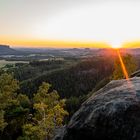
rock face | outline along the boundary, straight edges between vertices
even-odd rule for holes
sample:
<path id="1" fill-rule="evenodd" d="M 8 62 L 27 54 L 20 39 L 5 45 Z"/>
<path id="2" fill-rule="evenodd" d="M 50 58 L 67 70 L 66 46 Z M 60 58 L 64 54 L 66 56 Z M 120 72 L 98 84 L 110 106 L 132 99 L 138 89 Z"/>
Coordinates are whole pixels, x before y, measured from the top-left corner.
<path id="1" fill-rule="evenodd" d="M 140 78 L 136 77 L 130 79 L 130 82 L 129 82 L 125 80 L 119 80 L 110 82 L 110 83 L 103 88 L 92 95 L 86 102 L 82 104 L 81 108 L 76 112 L 70 121 L 66 129 L 61 136 L 63 135 L 64 136 L 59 139 L 64 140 L 117 140 L 140 140 Z"/>
<path id="2" fill-rule="evenodd" d="M 135 72 L 130 76 L 133 77 L 140 77 L 140 70 L 139 70 Z"/>
<path id="3" fill-rule="evenodd" d="M 19 53 L 15 50 L 11 48 L 7 45 L 0 45 L 0 55 L 8 55 L 17 54 Z"/>

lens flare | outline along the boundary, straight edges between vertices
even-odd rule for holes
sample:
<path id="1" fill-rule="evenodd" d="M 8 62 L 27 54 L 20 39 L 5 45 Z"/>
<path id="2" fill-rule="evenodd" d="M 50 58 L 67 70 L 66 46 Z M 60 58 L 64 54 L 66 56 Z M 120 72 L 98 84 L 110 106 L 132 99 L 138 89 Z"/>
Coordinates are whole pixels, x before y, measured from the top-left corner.
<path id="1" fill-rule="evenodd" d="M 121 56 L 120 51 L 121 50 L 117 49 L 117 54 L 119 58 L 120 63 L 122 68 L 122 70 L 127 81 L 128 79 L 129 81 L 129 76 L 125 65 Z"/>
<path id="2" fill-rule="evenodd" d="M 128 84 L 128 86 L 133 94 L 134 94 L 135 97 L 136 95 L 136 91 L 134 86 L 132 82 L 130 81 L 128 73 L 126 67 L 124 63 L 119 49 L 117 49 L 117 54 L 119 58 L 119 59 L 122 69 L 123 72 Z"/>

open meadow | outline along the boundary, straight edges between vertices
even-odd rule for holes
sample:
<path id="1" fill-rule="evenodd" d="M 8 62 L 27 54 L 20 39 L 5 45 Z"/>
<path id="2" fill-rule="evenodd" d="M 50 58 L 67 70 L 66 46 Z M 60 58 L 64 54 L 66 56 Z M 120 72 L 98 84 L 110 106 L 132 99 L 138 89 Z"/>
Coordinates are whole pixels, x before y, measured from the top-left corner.
<path id="1" fill-rule="evenodd" d="M 17 63 L 29 63 L 26 61 L 12 61 L 0 60 L 0 68 L 4 67 L 6 65 L 15 65 Z"/>

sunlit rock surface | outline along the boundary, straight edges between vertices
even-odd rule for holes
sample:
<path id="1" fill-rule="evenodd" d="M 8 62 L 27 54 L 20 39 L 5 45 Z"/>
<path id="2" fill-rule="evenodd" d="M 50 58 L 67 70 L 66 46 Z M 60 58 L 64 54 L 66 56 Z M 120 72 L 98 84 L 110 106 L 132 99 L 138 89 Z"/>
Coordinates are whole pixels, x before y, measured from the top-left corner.
<path id="1" fill-rule="evenodd" d="M 81 107 L 74 115 L 70 121 L 66 129 L 60 133 L 56 139 L 57 140 L 112 140 L 140 140 L 140 78 L 137 77 L 130 79 L 130 83 L 125 80 L 119 80 L 110 82 L 110 83 L 100 90 L 92 95 Z"/>

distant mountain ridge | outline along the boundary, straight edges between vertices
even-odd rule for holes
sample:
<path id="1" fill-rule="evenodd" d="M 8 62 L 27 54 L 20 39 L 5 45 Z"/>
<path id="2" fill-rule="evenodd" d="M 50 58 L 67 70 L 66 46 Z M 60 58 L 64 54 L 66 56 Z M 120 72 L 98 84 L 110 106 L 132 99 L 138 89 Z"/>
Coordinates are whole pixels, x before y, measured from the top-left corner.
<path id="1" fill-rule="evenodd" d="M 9 47 L 11 46 L 5 45 L 0 45 L 0 55 L 12 55 L 20 53 L 19 52 L 11 48 Z"/>
<path id="2" fill-rule="evenodd" d="M 82 49 L 84 48 L 70 48 L 64 49 L 54 48 L 56 49 L 52 48 L 16 48 L 14 49 L 12 48 L 8 45 L 0 45 L 0 55 L 17 55 L 34 54 L 46 54 L 46 53 L 51 55 L 58 56 L 93 56 L 91 55 L 98 56 L 116 56 L 117 54 L 115 49 L 109 48 L 98 49 L 86 48 Z M 131 49 L 127 49 L 121 48 L 120 51 L 122 54 L 126 54 L 139 55 L 140 53 L 140 48 Z"/>

